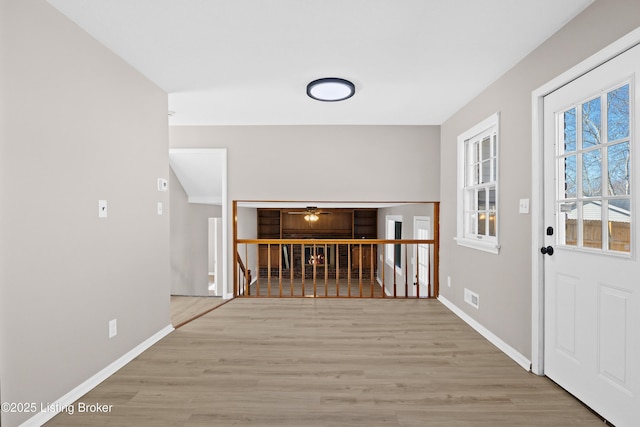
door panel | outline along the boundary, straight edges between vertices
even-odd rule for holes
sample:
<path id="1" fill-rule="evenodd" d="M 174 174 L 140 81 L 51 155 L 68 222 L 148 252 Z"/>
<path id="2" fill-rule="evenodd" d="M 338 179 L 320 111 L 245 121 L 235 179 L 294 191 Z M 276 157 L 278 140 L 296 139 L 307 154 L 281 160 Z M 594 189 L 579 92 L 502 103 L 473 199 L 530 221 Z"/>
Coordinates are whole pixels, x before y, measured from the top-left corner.
<path id="1" fill-rule="evenodd" d="M 555 304 L 556 308 L 555 317 L 555 337 L 556 335 L 555 345 L 557 350 L 563 352 L 568 356 L 575 360 L 576 358 L 575 350 L 576 330 L 576 290 L 577 278 L 559 274 L 556 278 L 556 295 Z"/>
<path id="2" fill-rule="evenodd" d="M 640 71 L 640 46 L 624 53 L 545 97 L 544 104 L 544 228 L 553 227 L 553 234 L 545 233 L 544 278 L 544 373 L 618 427 L 637 425 L 640 415 L 640 372 L 637 362 L 640 358 L 640 270 L 638 247 L 638 216 L 637 192 L 640 185 L 636 136 L 640 122 L 637 109 L 638 101 L 637 76 Z"/>
<path id="3" fill-rule="evenodd" d="M 430 267 L 431 263 L 431 255 L 430 246 L 426 244 L 417 245 L 417 266 L 414 267 L 415 275 L 417 279 L 416 283 L 419 289 L 419 298 L 426 298 L 432 295 L 430 287 L 431 280 L 430 279 L 431 271 Z M 430 217 L 416 217 L 414 221 L 414 238 L 421 240 L 430 240 Z M 415 297 L 417 291 L 414 286 L 413 294 Z"/>
<path id="4" fill-rule="evenodd" d="M 600 341 L 599 346 L 598 373 L 629 392 L 628 364 L 626 347 L 630 344 L 628 335 L 630 318 L 628 311 L 631 293 L 623 290 L 600 284 L 599 291 L 599 333 Z"/>

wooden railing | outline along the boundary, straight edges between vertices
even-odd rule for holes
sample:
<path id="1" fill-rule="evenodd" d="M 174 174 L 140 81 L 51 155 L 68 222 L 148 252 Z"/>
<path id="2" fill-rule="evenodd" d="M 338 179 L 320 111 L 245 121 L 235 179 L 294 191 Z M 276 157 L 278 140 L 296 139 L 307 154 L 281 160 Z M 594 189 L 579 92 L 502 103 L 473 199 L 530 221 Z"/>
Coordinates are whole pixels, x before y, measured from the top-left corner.
<path id="1" fill-rule="evenodd" d="M 237 276 L 239 280 L 240 287 L 244 286 L 248 286 L 251 284 L 252 280 L 251 270 L 247 269 L 244 264 L 240 255 L 236 252 L 237 262 L 237 268 L 239 269 L 239 273 Z"/>
<path id="2" fill-rule="evenodd" d="M 255 280 L 241 280 L 240 274 L 234 275 L 234 295 L 245 297 L 326 297 L 409 298 L 433 298 L 438 296 L 438 240 L 338 239 L 237 239 L 235 255 L 237 271 L 246 271 L 242 259 L 257 266 Z"/>

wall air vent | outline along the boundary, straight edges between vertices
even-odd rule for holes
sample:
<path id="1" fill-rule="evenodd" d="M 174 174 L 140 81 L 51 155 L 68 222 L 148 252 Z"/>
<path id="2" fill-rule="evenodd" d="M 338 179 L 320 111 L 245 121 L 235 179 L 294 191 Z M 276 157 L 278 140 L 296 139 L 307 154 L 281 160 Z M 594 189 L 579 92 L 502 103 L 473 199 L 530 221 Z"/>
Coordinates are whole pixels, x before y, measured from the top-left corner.
<path id="1" fill-rule="evenodd" d="M 464 290 L 464 301 L 477 309 L 479 309 L 479 295 L 473 292 L 466 288 Z"/>

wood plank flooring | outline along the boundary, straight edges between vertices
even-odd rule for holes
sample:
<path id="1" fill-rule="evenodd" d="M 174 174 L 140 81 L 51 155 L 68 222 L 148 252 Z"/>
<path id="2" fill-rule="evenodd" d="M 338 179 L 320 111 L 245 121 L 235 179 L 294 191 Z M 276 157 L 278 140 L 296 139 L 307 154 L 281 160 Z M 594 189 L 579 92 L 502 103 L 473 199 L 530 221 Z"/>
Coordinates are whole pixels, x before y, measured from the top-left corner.
<path id="1" fill-rule="evenodd" d="M 78 402 L 114 405 L 108 414 L 85 413 L 59 414 L 47 426 L 296 426 L 363 426 L 601 426 L 602 422 L 580 403 L 548 379 L 528 373 L 475 332 L 436 300 L 344 299 L 242 299 L 234 300 L 174 331 L 82 398 Z"/>
<path id="2" fill-rule="evenodd" d="M 197 316 L 210 310 L 226 302 L 220 297 L 209 297 L 187 296 L 176 296 L 172 295 L 170 304 L 171 308 L 171 322 L 174 327 L 178 327 Z"/>

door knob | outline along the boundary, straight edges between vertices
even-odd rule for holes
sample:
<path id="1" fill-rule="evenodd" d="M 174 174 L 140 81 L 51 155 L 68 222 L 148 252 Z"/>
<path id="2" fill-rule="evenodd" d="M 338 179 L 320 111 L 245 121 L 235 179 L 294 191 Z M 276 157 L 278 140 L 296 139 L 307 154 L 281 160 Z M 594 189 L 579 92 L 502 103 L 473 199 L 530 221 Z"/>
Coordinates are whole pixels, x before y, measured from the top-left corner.
<path id="1" fill-rule="evenodd" d="M 540 251 L 542 254 L 553 255 L 554 251 L 553 247 L 552 246 L 548 246 L 546 247 L 542 247 Z"/>

